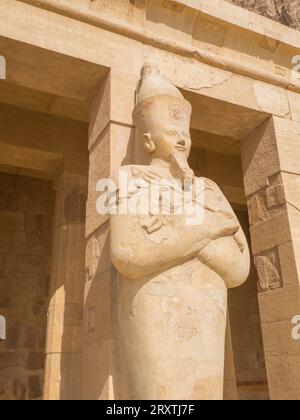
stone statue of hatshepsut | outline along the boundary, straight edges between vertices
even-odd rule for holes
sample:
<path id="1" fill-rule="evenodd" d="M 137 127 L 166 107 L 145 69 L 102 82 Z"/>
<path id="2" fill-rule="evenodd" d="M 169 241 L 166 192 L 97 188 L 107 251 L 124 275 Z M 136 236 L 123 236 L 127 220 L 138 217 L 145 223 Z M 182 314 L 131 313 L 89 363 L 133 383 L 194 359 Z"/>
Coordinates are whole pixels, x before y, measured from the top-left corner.
<path id="1" fill-rule="evenodd" d="M 148 185 L 166 180 L 172 185 L 183 185 L 185 181 L 189 182 L 192 190 L 197 180 L 203 183 L 202 212 L 199 216 L 199 223 L 190 223 L 189 216 L 186 212 L 144 211 L 140 213 L 116 213 L 111 216 L 111 258 L 118 272 L 118 316 L 120 351 L 124 360 L 124 374 L 128 379 L 130 399 L 147 399 L 212 400 L 223 399 L 224 356 L 227 307 L 227 289 L 241 286 L 248 278 L 250 262 L 248 245 L 240 225 L 230 205 L 217 185 L 209 179 L 196 178 L 188 163 L 188 158 L 191 148 L 190 123 L 192 108 L 177 88 L 161 77 L 156 65 L 146 64 L 143 68 L 138 90 L 134 115 L 137 148 L 142 145 L 147 164 L 125 166 L 121 168 L 130 181 L 137 179 Z M 122 200 L 134 200 L 139 188 L 138 182 L 136 188 L 132 188 L 118 197 L 117 206 L 122 206 Z"/>

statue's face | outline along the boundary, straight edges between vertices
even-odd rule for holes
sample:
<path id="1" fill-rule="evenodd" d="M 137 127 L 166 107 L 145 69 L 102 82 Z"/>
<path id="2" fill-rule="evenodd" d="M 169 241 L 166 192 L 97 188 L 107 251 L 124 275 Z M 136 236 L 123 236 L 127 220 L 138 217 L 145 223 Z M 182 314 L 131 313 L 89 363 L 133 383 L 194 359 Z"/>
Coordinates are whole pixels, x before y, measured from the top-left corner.
<path id="1" fill-rule="evenodd" d="M 191 147 L 191 138 L 188 124 L 176 124 L 171 122 L 161 126 L 157 126 L 151 130 L 151 132 L 145 137 L 146 147 L 149 146 L 148 149 L 152 152 L 155 157 L 169 162 L 173 155 L 181 155 L 188 157 L 190 153 Z"/>

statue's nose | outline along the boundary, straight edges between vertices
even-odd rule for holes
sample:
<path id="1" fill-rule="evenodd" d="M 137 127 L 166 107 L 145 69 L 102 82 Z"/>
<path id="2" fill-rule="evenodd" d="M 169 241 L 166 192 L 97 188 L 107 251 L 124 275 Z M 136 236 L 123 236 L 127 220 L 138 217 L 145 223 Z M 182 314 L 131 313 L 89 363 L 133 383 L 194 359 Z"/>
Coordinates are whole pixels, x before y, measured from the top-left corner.
<path id="1" fill-rule="evenodd" d="M 176 143 L 181 146 L 185 146 L 185 141 L 183 138 L 181 139 Z"/>

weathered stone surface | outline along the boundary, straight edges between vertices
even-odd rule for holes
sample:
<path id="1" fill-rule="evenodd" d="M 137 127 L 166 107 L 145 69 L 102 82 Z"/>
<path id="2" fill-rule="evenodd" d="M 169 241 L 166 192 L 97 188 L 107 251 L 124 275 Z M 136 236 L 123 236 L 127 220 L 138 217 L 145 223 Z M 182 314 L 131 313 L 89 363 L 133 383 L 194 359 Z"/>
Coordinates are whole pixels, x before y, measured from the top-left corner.
<path id="1" fill-rule="evenodd" d="M 226 0 L 236 5 L 243 7 L 279 22 L 290 27 L 300 30 L 300 0 Z"/>
<path id="2" fill-rule="evenodd" d="M 0 172 L 0 220 L 0 250 L 0 313 L 7 318 L 7 335 L 6 340 L 0 343 L 0 376 L 3 382 L 3 387 L 0 379 L 0 399 L 22 400 L 41 397 L 41 379 L 45 363 L 46 312 L 48 304 L 49 284 L 49 259 L 51 252 L 50 214 L 48 204 L 50 197 L 49 182 L 8 174 L 4 176 Z M 47 203 L 47 212 L 42 210 Z"/>
<path id="3" fill-rule="evenodd" d="M 229 204 L 217 186 L 211 180 L 203 179 L 204 185 L 204 221 L 198 213 L 196 222 L 189 226 L 187 212 L 163 215 L 157 199 L 158 213 L 153 214 L 147 206 L 145 214 L 121 214 L 111 215 L 111 258 L 118 271 L 118 317 L 120 334 L 119 339 L 127 370 L 130 385 L 129 396 L 134 399 L 223 399 L 225 336 L 227 309 L 227 289 L 241 286 L 248 278 L 250 261 L 247 242 L 240 225 Z M 147 64 L 143 67 L 134 114 L 136 129 L 136 143 L 144 146 L 144 156 L 150 160 L 148 165 L 132 165 L 123 167 L 130 180 L 143 180 L 150 189 L 152 179 L 163 183 L 164 179 L 181 181 L 192 180 L 196 183 L 197 179 L 188 163 L 188 158 L 191 148 L 189 129 L 192 106 L 183 97 L 177 88 L 161 77 L 156 65 Z M 124 195 L 134 201 L 136 192 L 128 189 Z M 120 195 L 117 207 L 121 205 L 125 197 Z M 205 336 L 205 346 L 201 345 Z"/>
<path id="4" fill-rule="evenodd" d="M 79 222 L 83 223 L 85 222 L 86 206 L 86 195 L 81 192 L 77 190 L 72 190 L 65 198 L 64 209 L 65 223 Z"/>
<path id="5" fill-rule="evenodd" d="M 30 352 L 28 355 L 27 361 L 26 364 L 27 369 L 32 370 L 36 370 L 43 369 L 45 361 L 45 354 L 42 352 Z"/>
<path id="6" fill-rule="evenodd" d="M 14 324 L 9 327 L 8 326 L 7 335 L 7 341 L 4 345 L 9 349 L 15 349 L 20 347 L 22 338 L 21 334 L 22 332 L 22 327 L 20 322 L 15 322 Z"/>
<path id="7" fill-rule="evenodd" d="M 40 377 L 37 375 L 33 375 L 28 377 L 28 398 L 32 400 L 41 398 L 42 396 L 42 390 Z"/>
<path id="8" fill-rule="evenodd" d="M 18 380 L 15 380 L 13 384 L 13 393 L 16 400 L 20 400 L 21 401 L 26 399 L 26 393 L 27 389 L 25 384 L 22 382 Z"/>

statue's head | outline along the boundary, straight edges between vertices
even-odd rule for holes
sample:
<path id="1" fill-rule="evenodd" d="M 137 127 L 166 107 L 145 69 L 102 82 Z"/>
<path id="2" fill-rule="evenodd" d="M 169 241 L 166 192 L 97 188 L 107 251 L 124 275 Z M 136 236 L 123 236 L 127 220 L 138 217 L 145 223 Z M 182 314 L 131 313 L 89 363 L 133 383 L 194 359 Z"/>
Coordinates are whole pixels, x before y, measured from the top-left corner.
<path id="1" fill-rule="evenodd" d="M 170 163 L 176 157 L 187 161 L 191 148 L 190 126 L 191 110 L 190 102 L 186 101 L 178 89 L 170 83 L 161 77 L 158 69 L 155 65 L 145 64 L 142 70 L 141 79 L 137 96 L 137 102 L 134 113 L 134 117 L 138 141 L 142 143 L 146 152 L 153 157 Z"/>

